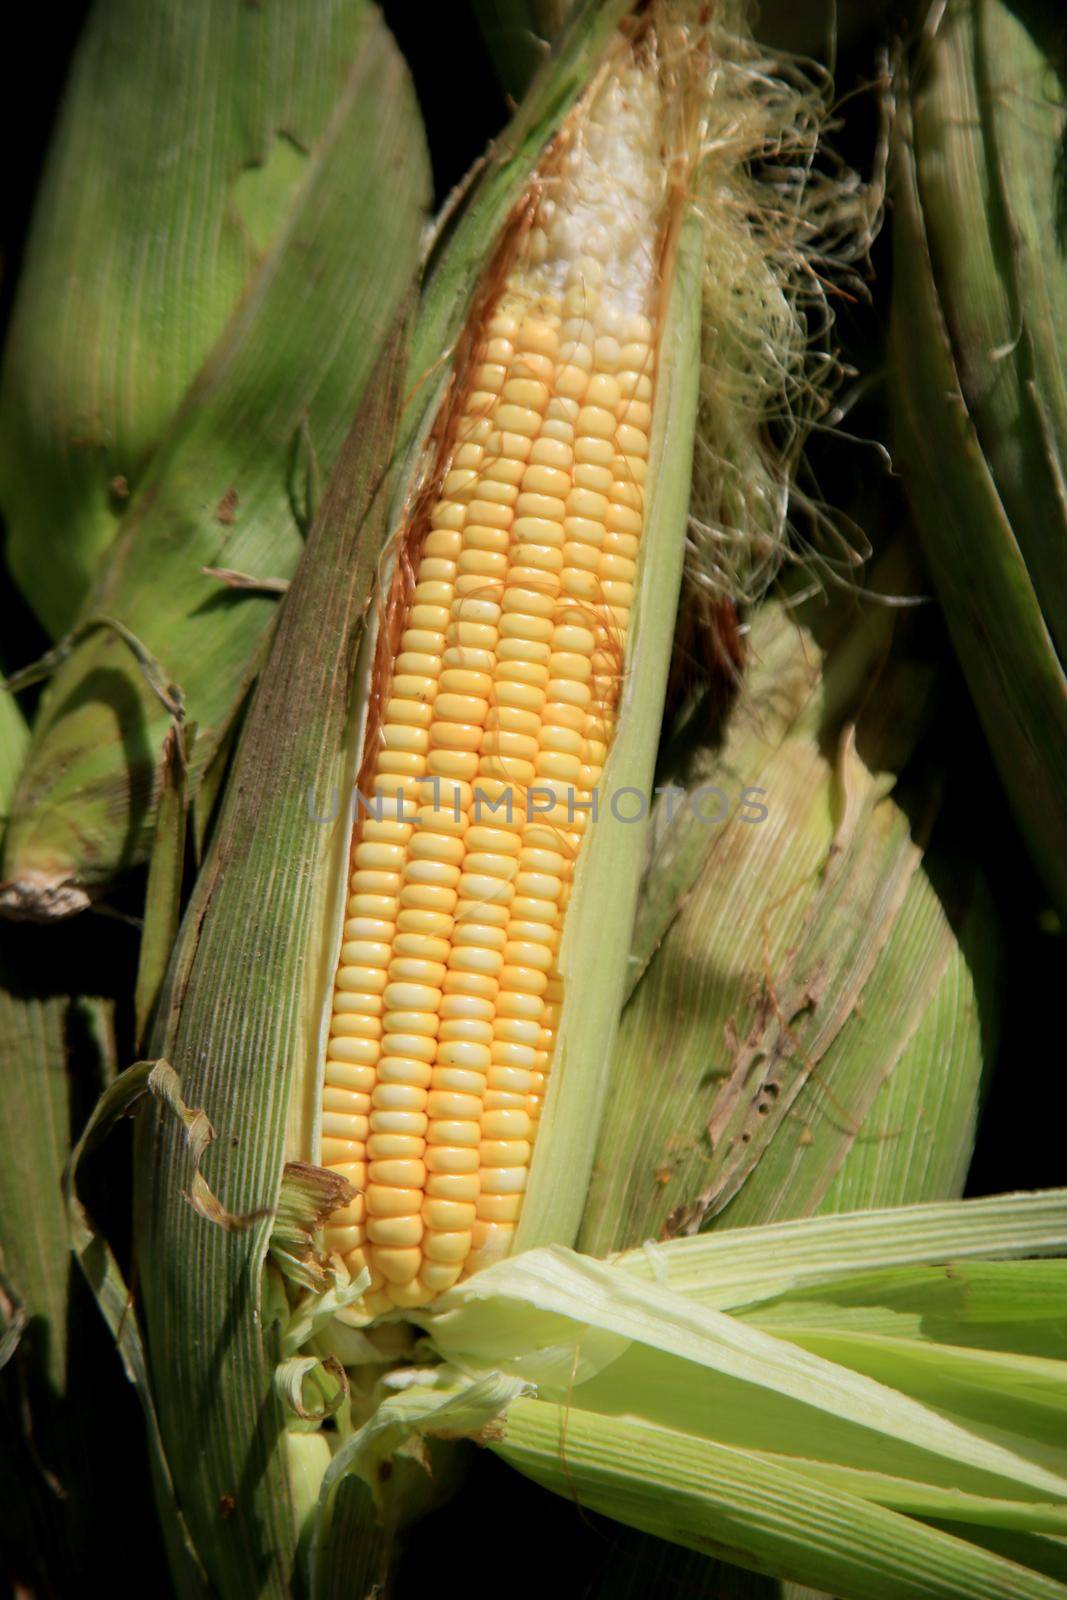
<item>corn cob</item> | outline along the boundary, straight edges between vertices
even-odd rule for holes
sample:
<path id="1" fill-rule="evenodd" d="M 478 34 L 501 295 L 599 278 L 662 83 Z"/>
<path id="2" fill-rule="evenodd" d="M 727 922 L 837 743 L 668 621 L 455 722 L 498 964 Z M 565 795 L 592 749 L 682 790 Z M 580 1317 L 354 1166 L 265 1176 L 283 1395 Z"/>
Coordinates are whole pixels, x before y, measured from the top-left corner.
<path id="1" fill-rule="evenodd" d="M 417 1305 L 507 1249 L 519 1212 L 563 995 L 556 956 L 579 848 L 611 739 L 634 588 L 652 413 L 656 276 L 665 188 L 659 156 L 660 108 L 655 80 L 635 65 L 620 72 L 598 96 L 555 172 L 542 174 L 543 197 L 474 347 L 447 469 L 411 542 L 414 587 L 398 601 L 399 647 L 366 760 L 372 809 L 357 829 L 325 1065 L 321 1157 L 360 1192 L 327 1237 L 352 1270 L 371 1269 L 370 1309 Z"/>

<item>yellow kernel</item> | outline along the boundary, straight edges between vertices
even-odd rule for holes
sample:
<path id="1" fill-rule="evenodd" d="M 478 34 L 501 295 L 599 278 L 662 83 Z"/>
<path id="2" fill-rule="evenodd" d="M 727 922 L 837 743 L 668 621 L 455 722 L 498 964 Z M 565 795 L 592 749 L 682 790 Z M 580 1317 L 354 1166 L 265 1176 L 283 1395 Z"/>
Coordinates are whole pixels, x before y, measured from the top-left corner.
<path id="1" fill-rule="evenodd" d="M 423 1201 L 422 1219 L 427 1229 L 440 1232 L 468 1230 L 475 1221 L 476 1207 L 474 1203 L 453 1201 L 437 1197 Z"/>
<path id="2" fill-rule="evenodd" d="M 411 1282 L 417 1275 L 422 1257 L 420 1248 L 386 1248 L 378 1247 L 373 1250 L 373 1263 L 390 1284 L 405 1284 Z"/>
<path id="3" fill-rule="evenodd" d="M 398 1187 L 377 1183 L 370 1183 L 365 1193 L 367 1216 L 393 1217 L 417 1215 L 421 1209 L 422 1193 L 419 1187 Z"/>
<path id="4" fill-rule="evenodd" d="M 474 1176 L 476 1182 L 479 1169 L 479 1152 L 476 1143 L 461 1145 L 454 1142 L 440 1145 L 428 1144 L 425 1151 L 425 1163 L 429 1173 L 453 1176 L 463 1175 Z M 368 1142 L 368 1153 L 370 1153 L 370 1142 Z"/>
<path id="5" fill-rule="evenodd" d="M 509 1140 L 483 1140 L 479 1151 L 481 1162 L 484 1167 L 505 1168 L 528 1165 L 531 1152 L 530 1142 L 521 1139 Z"/>
<path id="6" fill-rule="evenodd" d="M 427 1127 L 426 1136 L 428 1147 L 443 1146 L 459 1148 L 473 1148 L 478 1146 L 481 1137 L 479 1123 L 471 1120 L 436 1120 Z"/>
<path id="7" fill-rule="evenodd" d="M 476 1212 L 478 1218 L 500 1223 L 515 1222 L 518 1218 L 522 1203 L 522 1195 L 486 1195 L 479 1196 Z"/>
<path id="8" fill-rule="evenodd" d="M 420 1215 L 405 1214 L 380 1218 L 368 1217 L 365 1227 L 366 1236 L 374 1245 L 395 1248 L 417 1246 L 423 1238 L 424 1226 Z"/>
<path id="9" fill-rule="evenodd" d="M 425 1234 L 423 1246 L 426 1255 L 432 1262 L 453 1263 L 462 1262 L 470 1251 L 472 1235 L 470 1231 L 440 1232 L 429 1231 Z"/>

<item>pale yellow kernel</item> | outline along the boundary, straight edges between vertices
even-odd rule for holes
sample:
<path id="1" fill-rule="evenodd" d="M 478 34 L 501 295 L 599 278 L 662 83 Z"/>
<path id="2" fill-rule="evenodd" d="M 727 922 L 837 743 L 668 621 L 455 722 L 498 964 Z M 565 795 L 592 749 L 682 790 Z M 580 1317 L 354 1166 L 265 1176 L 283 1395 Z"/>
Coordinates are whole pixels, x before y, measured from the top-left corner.
<path id="1" fill-rule="evenodd" d="M 428 1120 L 423 1112 L 408 1110 L 385 1108 L 375 1108 L 371 1114 L 370 1124 L 372 1133 L 391 1133 L 420 1138 L 425 1137 Z"/>
<path id="2" fill-rule="evenodd" d="M 444 992 L 449 993 L 457 993 L 474 995 L 482 998 L 494 999 L 500 987 L 496 979 L 486 975 L 449 970 L 444 983 Z"/>
<path id="3" fill-rule="evenodd" d="M 471 489 L 476 485 L 478 478 L 478 471 L 472 468 L 459 468 L 450 470 L 446 475 L 442 485 L 442 497 L 446 499 L 454 498 Z"/>
<path id="4" fill-rule="evenodd" d="M 590 383 L 588 370 L 573 362 L 560 368 L 556 378 L 556 393 L 564 398 L 580 403 L 587 399 Z"/>
<path id="5" fill-rule="evenodd" d="M 544 1000 L 539 996 L 523 991 L 519 991 L 502 985 L 497 997 L 496 1010 L 499 1016 L 535 1021 L 541 1018 L 544 1010 Z"/>
<path id="6" fill-rule="evenodd" d="M 523 1199 L 522 1195 L 492 1195 L 486 1194 L 479 1197 L 476 1209 L 476 1217 L 498 1223 L 514 1223 L 518 1219 Z"/>
<path id="7" fill-rule="evenodd" d="M 428 1148 L 445 1146 L 460 1149 L 477 1147 L 481 1138 L 479 1122 L 470 1120 L 455 1120 L 441 1119 L 429 1123 L 426 1134 Z"/>
<path id="8" fill-rule="evenodd" d="M 618 425 L 613 412 L 600 406 L 588 405 L 582 407 L 576 419 L 576 430 L 578 437 L 592 437 L 610 439 L 615 438 Z"/>
<path id="9" fill-rule="evenodd" d="M 558 336 L 551 324 L 540 318 L 529 317 L 523 320 L 517 332 L 514 345 L 518 351 L 535 353 L 550 361 L 556 356 L 558 345 Z"/>
<path id="10" fill-rule="evenodd" d="M 362 1214 L 358 1219 L 350 1218 L 346 1227 L 341 1211 L 332 1214 L 331 1223 L 326 1236 L 326 1246 L 329 1253 L 343 1256 L 362 1245 L 364 1240 L 365 1232 Z M 346 1208 L 351 1211 L 356 1208 Z"/>
<path id="11" fill-rule="evenodd" d="M 344 1013 L 338 1014 L 334 1009 L 334 1016 L 330 1020 L 330 1033 L 339 1038 L 381 1038 L 382 1030 L 381 1020 L 376 1016 L 363 1016 L 359 1013 L 354 1016 Z"/>
<path id="12" fill-rule="evenodd" d="M 361 1158 L 364 1152 L 364 1144 L 363 1139 L 335 1137 L 322 1137 L 320 1148 L 320 1156 L 321 1164 L 328 1167 L 353 1162 Z"/>
<path id="13" fill-rule="evenodd" d="M 425 1152 L 425 1163 L 430 1174 L 474 1176 L 476 1182 L 479 1169 L 479 1153 L 476 1143 L 443 1142 L 442 1144 L 427 1144 Z"/>
<path id="14" fill-rule="evenodd" d="M 423 1248 L 427 1257 L 433 1262 L 448 1263 L 462 1262 L 470 1251 L 472 1235 L 469 1230 L 450 1232 L 427 1231 L 424 1237 Z"/>
<path id="15" fill-rule="evenodd" d="M 511 377 L 503 384 L 502 397 L 505 402 L 530 410 L 543 412 L 547 405 L 550 396 L 548 387 L 544 382 L 531 378 Z M 500 421 L 499 411 L 496 418 Z"/>
<path id="16" fill-rule="evenodd" d="M 330 1039 L 327 1049 L 328 1055 L 328 1065 L 335 1063 L 343 1065 L 373 1066 L 380 1054 L 380 1044 L 374 1038 L 342 1036 L 333 1035 Z"/>
<path id="17" fill-rule="evenodd" d="M 472 500 L 470 506 L 470 526 L 508 529 L 512 525 L 513 515 L 510 504 L 503 503 L 494 496 L 499 493 L 514 495 L 510 485 L 496 485 L 490 482 L 483 486 L 486 492 L 483 497 L 480 489 L 478 498 Z"/>
<path id="18" fill-rule="evenodd" d="M 416 1278 L 422 1257 L 420 1248 L 390 1248 L 378 1247 L 373 1250 L 373 1263 L 390 1284 L 402 1284 L 409 1283 Z"/>
<path id="19" fill-rule="evenodd" d="M 460 502 L 440 501 L 434 511 L 432 517 L 432 528 L 423 542 L 424 555 L 453 559 L 459 547 L 460 532 L 466 521 L 466 505 Z"/>
<path id="20" fill-rule="evenodd" d="M 371 1161 L 382 1159 L 415 1159 L 423 1157 L 426 1146 L 423 1137 L 402 1133 L 372 1131 L 366 1142 L 366 1154 Z M 427 1166 L 430 1161 L 427 1155 Z"/>
<path id="21" fill-rule="evenodd" d="M 465 1203 L 475 1202 L 481 1189 L 481 1176 L 476 1170 L 472 1172 L 429 1172 L 426 1180 L 425 1191 L 427 1195 Z M 473 1153 L 469 1151 L 460 1152 L 468 1157 Z M 473 1152 L 475 1162 L 477 1159 L 477 1152 Z"/>
<path id="22" fill-rule="evenodd" d="M 422 1209 L 422 1219 L 426 1228 L 437 1232 L 458 1231 L 468 1230 L 473 1225 L 476 1215 L 476 1203 L 460 1202 L 434 1197 L 424 1201 Z"/>
<path id="23" fill-rule="evenodd" d="M 457 1282 L 462 1272 L 462 1263 L 445 1263 L 425 1260 L 420 1269 L 420 1277 L 427 1291 L 435 1295 L 442 1293 Z"/>
<path id="24" fill-rule="evenodd" d="M 503 403 L 497 407 L 494 419 L 498 427 L 507 432 L 517 434 L 531 440 L 536 437 L 541 428 L 542 412 L 525 405 Z M 614 417 L 612 423 L 614 431 Z"/>
<path id="25" fill-rule="evenodd" d="M 365 1195 L 367 1215 L 371 1217 L 395 1217 L 417 1215 L 421 1209 L 422 1198 L 421 1187 L 399 1187 L 378 1183 L 369 1183 Z"/>
<path id="26" fill-rule="evenodd" d="M 484 1167 L 505 1168 L 528 1165 L 531 1152 L 531 1145 L 527 1140 L 519 1139 L 498 1140 L 482 1140 L 479 1151 L 481 1162 Z"/>
<path id="27" fill-rule="evenodd" d="M 493 1007 L 489 1002 L 470 995 L 451 995 L 443 997 L 440 1012 L 441 1018 L 472 1018 L 484 1020 L 491 1020 L 494 1014 Z"/>
<path id="28" fill-rule="evenodd" d="M 435 775 L 442 777 L 452 777 L 473 778 L 478 772 L 479 758 L 476 753 L 456 750 L 437 750 L 430 753 L 427 763 L 428 770 Z M 407 897 L 401 894 L 402 903 L 410 905 L 426 905 L 438 908 L 439 900 L 429 898 Z"/>
<path id="29" fill-rule="evenodd" d="M 507 367 L 501 362 L 487 362 L 474 366 L 471 375 L 471 381 L 477 390 L 499 393 L 507 377 Z M 457 451 L 453 459 L 453 466 L 477 466 L 481 459 L 481 446 L 475 446 L 479 454 L 473 459 L 460 459 L 462 449 Z"/>
<path id="30" fill-rule="evenodd" d="M 521 432 L 503 431 L 497 418 L 498 425 L 485 441 L 486 456 L 497 456 L 511 461 L 526 460 L 532 447 L 532 437 Z"/>
<path id="31" fill-rule="evenodd" d="M 516 507 L 516 515 L 520 518 L 532 517 L 546 520 L 553 523 L 561 523 L 566 513 L 566 501 L 555 496 L 538 492 L 528 492 L 524 490 L 517 500 Z"/>
<path id="32" fill-rule="evenodd" d="M 516 488 L 521 482 L 525 467 L 524 461 L 520 459 L 513 459 L 497 456 L 487 460 L 482 469 L 481 476 L 482 483 L 502 483 Z"/>
<path id="33" fill-rule="evenodd" d="M 482 1104 L 480 1095 L 444 1090 L 431 1089 L 427 1102 L 427 1114 L 433 1119 L 458 1119 L 466 1121 L 478 1118 L 481 1114 Z"/>
<path id="34" fill-rule="evenodd" d="M 532 466 L 542 466 L 568 473 L 573 463 L 574 453 L 571 446 L 555 438 L 542 434 L 533 444 L 529 458 L 530 466 L 524 470 L 529 471 Z M 525 484 L 525 471 L 522 479 Z"/>
<path id="35" fill-rule="evenodd" d="M 492 1068 L 530 1071 L 535 1065 L 535 1051 L 531 1045 L 518 1044 L 505 1040 L 496 1040 L 491 1047 Z"/>
<path id="36" fill-rule="evenodd" d="M 453 1066 L 469 1070 L 487 1071 L 491 1061 L 490 1049 L 484 1044 L 461 1040 L 450 1040 L 439 1043 L 437 1054 L 437 1062 L 443 1066 Z"/>
<path id="37" fill-rule="evenodd" d="M 424 1225 L 420 1215 L 410 1215 L 406 1213 L 384 1217 L 368 1216 L 365 1225 L 365 1233 L 372 1245 L 393 1248 L 419 1246 L 424 1234 Z"/>

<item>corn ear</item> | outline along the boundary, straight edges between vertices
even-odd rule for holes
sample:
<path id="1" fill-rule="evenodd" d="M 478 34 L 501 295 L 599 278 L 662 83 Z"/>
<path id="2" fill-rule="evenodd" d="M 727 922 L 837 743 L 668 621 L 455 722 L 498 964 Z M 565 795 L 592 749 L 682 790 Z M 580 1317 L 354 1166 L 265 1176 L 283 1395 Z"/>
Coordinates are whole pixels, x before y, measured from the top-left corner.
<path id="1" fill-rule="evenodd" d="M 1062 236 L 1060 156 L 1067 108 L 1045 24 L 995 0 L 959 0 L 933 11 L 901 109 L 895 155 L 895 256 L 892 363 L 896 432 L 905 485 L 955 645 L 1010 801 L 1050 896 L 1062 914 L 1067 905 L 1067 701 L 1067 396 L 1061 336 L 1067 312 L 1067 263 L 1051 242 Z"/>
<path id="2" fill-rule="evenodd" d="M 405 67 L 373 6 L 363 3 L 344 12 L 359 22 L 349 49 L 340 52 L 332 25 L 322 37 L 332 81 L 341 80 L 327 124 L 309 154 L 293 213 L 262 259 L 247 293 L 198 372 L 123 517 L 123 527 L 79 616 L 72 649 L 46 689 L 7 835 L 5 905 L 15 914 L 49 917 L 80 910 L 122 870 L 146 858 L 152 840 L 162 746 L 175 708 L 198 726 L 189 779 L 190 796 L 221 745 L 256 672 L 277 608 L 277 580 L 289 578 L 304 544 L 307 476 L 329 472 L 383 336 L 416 269 L 428 180 L 421 130 Z M 228 568 L 275 585 L 266 592 L 235 591 L 206 569 Z M 161 697 L 146 678 L 172 685 Z"/>
<path id="3" fill-rule="evenodd" d="M 283 1592 L 297 1556 L 287 1463 L 280 1448 L 286 1425 L 272 1379 L 285 1317 L 271 1270 L 261 1300 L 260 1271 L 286 1158 L 309 1159 L 321 1091 L 319 1029 L 333 974 L 332 928 L 349 849 L 349 797 L 357 768 L 366 667 L 356 677 L 357 655 L 381 544 L 419 481 L 424 410 L 440 396 L 417 390 L 394 455 L 388 421 L 401 381 L 394 365 L 380 374 L 379 411 L 361 417 L 283 612 L 269 661 L 253 700 L 217 832 L 183 927 L 162 1002 L 157 1047 L 179 1071 L 185 1103 L 203 1108 L 219 1135 L 202 1164 L 226 1224 L 212 1229 L 184 1203 L 192 1159 L 173 1119 L 155 1118 L 142 1132 L 138 1161 L 138 1248 L 150 1356 L 169 1459 L 197 1549 L 213 1580 L 227 1593 L 246 1593 L 252 1553 L 263 1541 L 273 1552 L 263 1592 Z M 695 350 L 701 274 L 691 260 L 696 237 L 684 228 L 663 333 L 673 361 L 657 402 L 652 451 L 658 470 L 647 520 L 648 568 L 642 579 L 634 659 L 647 662 L 632 690 L 639 711 L 612 751 L 619 770 L 646 784 L 651 771 L 680 571 L 696 397 Z M 487 242 L 499 234 L 552 132 L 614 34 L 600 7 L 583 12 L 492 164 L 448 245 L 425 299 L 410 361 L 424 372 L 437 373 L 457 316 L 477 286 Z M 626 956 L 626 934 L 641 853 L 639 829 L 607 827 L 584 867 L 591 905 L 615 897 L 617 970 L 597 973 L 589 988 L 598 1030 L 576 1017 L 561 1095 L 586 1100 L 590 1125 L 603 1094 L 610 1028 Z M 574 1171 L 567 1196 L 549 1178 L 531 1190 L 527 1226 L 542 1235 L 575 1228 L 592 1144 L 580 1129 L 566 1135 Z M 252 1452 L 255 1481 L 220 1532 L 215 1511 Z M 190 1397 L 219 1393 L 223 1402 L 197 1438 L 187 1431 Z M 396 469 L 395 509 L 385 504 L 378 476 L 391 459 Z M 220 1358 L 217 1334 L 226 1326 L 233 1335 Z M 444 337 L 444 347 L 427 359 L 429 340 Z M 217 1001 L 225 991 L 233 1003 L 222 1014 Z"/>

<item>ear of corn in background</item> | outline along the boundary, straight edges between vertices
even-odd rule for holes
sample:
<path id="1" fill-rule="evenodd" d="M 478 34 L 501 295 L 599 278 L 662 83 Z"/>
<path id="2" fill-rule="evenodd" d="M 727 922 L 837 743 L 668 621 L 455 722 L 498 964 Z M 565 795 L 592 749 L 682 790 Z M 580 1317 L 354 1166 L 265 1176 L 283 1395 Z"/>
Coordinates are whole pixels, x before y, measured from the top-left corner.
<path id="1" fill-rule="evenodd" d="M 368 18 L 364 5 L 322 5 L 310 38 L 296 11 L 278 7 L 261 19 L 244 7 L 228 14 L 199 1 L 146 19 L 139 5 L 117 2 L 94 8 L 79 43 L 38 197 L 4 364 L 0 469 L 12 572 L 55 638 L 70 628 L 93 582 L 97 562 L 122 522 L 189 383 L 239 309 L 300 207 L 299 190 L 320 158 L 315 149 L 328 137 L 347 63 L 358 58 Z"/>
<path id="2" fill-rule="evenodd" d="M 1064 674 L 1067 508 L 1064 448 L 1067 426 L 1063 333 L 1067 305 L 1061 160 L 1067 105 L 1052 13 L 1018 11 L 995 0 L 975 0 L 933 10 L 901 106 L 895 153 L 895 291 L 892 364 L 896 436 L 915 519 L 955 644 L 1005 787 L 1053 903 L 1062 915 L 1067 896 L 1064 874 L 1067 803 L 1067 684 Z"/>
<path id="3" fill-rule="evenodd" d="M 396 55 L 369 5 L 350 109 L 405 166 L 407 201 L 356 232 L 337 189 L 330 236 L 359 243 L 376 306 L 360 379 L 322 415 L 344 443 L 317 518 L 309 482 L 324 464 L 302 428 L 284 478 L 291 527 L 314 526 L 269 642 L 263 620 L 296 563 L 236 562 L 204 631 L 235 669 L 216 693 L 191 626 L 172 657 L 152 634 L 163 586 L 184 583 L 189 560 L 133 520 L 82 617 L 144 561 L 143 627 L 122 610 L 74 648 L 90 697 L 100 688 L 86 645 L 113 635 L 137 689 L 114 729 L 128 740 L 143 699 L 159 732 L 135 844 L 114 845 L 140 780 L 100 741 L 110 800 L 94 814 L 84 768 L 72 771 L 63 802 L 80 838 L 60 868 L 56 813 L 34 825 L 29 801 L 57 784 L 71 703 L 46 699 L 8 843 L 16 910 L 72 909 L 99 893 L 135 910 L 143 878 L 115 875 L 152 849 L 138 981 L 117 980 L 123 1059 L 155 1009 L 149 1056 L 107 1088 L 57 1193 L 57 1158 L 34 1159 L 55 1255 L 65 1202 L 72 1243 L 146 1411 L 145 1449 L 176 1593 L 266 1594 L 413 1593 L 440 1538 L 494 1555 L 493 1495 L 551 1529 L 593 1517 L 599 1574 L 571 1560 L 566 1579 L 584 1592 L 879 1596 L 1062 1594 L 1062 1271 L 1064 1236 L 1062 1193 L 915 1207 L 960 1192 L 998 1032 L 1003 989 L 1019 994 L 1017 951 L 1005 958 L 965 817 L 967 775 L 982 771 L 945 670 L 937 619 L 898 612 L 923 579 L 896 549 L 865 578 L 821 500 L 822 446 L 799 487 L 800 446 L 827 411 L 835 364 L 827 307 L 865 292 L 848 262 L 869 240 L 879 194 L 815 151 L 830 85 L 751 41 L 733 6 L 577 7 L 469 191 L 452 197 L 413 285 L 422 146 Z M 238 413 L 204 399 L 218 344 L 154 456 L 168 493 L 226 465 Z M 107 1156 L 82 1157 L 131 1110 L 137 1112 L 134 1256 L 91 1180 Z M 288 325 L 278 297 L 229 329 L 227 376 Z M 898 524 L 864 486 L 841 501 L 865 530 Z M 71 929 L 110 949 L 118 935 L 94 910 Z M 68 976 L 58 932 L 35 933 L 54 978 Z M 395 201 L 396 171 L 371 162 L 360 180 Z M 304 369 L 278 378 L 279 407 L 294 418 Z M 48 890 L 27 866 L 30 846 L 55 847 Z M 5 1231 L 29 1196 L 17 1181 L 2 1190 Z M 492 1475 L 496 1456 L 560 1498 Z M 721 787 L 752 816 L 708 818 Z M 185 916 L 161 991 L 162 964 L 187 890 Z M 15 1081 L 48 1098 L 39 1061 Z M 223 633 L 252 604 L 259 633 Z M 497 7 L 507 31 L 528 8 Z M 194 853 L 182 854 L 191 793 Z"/>

